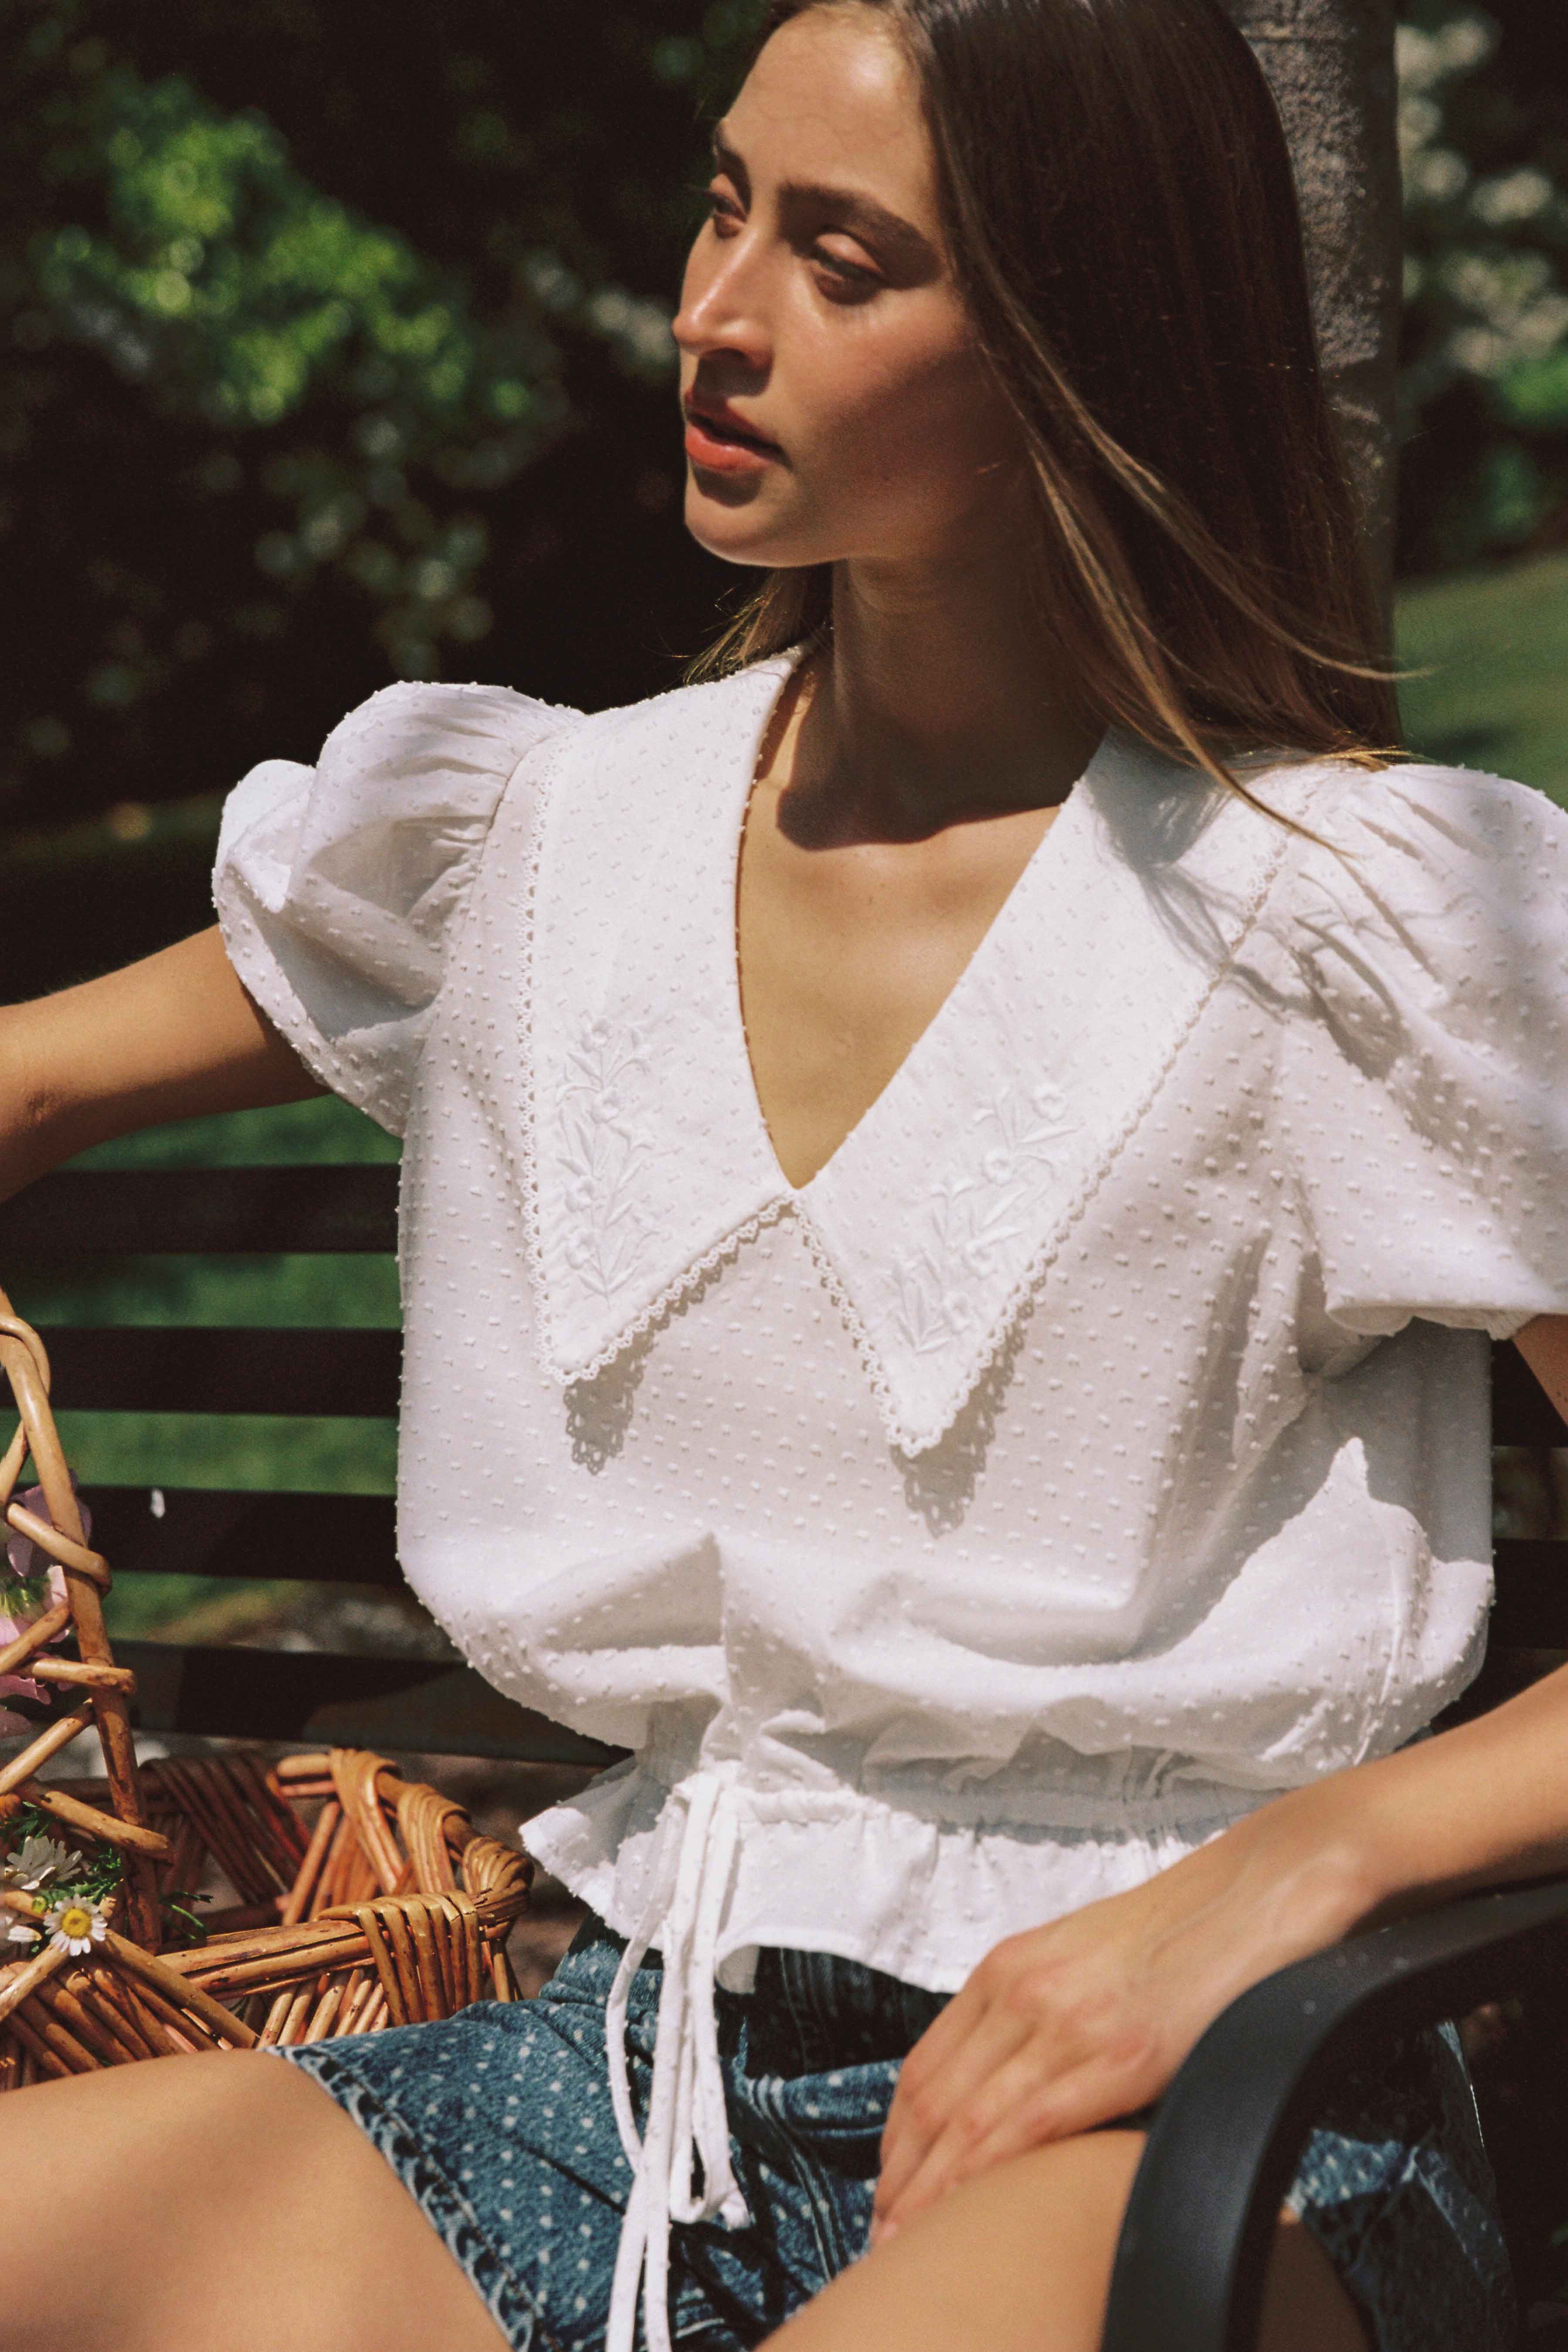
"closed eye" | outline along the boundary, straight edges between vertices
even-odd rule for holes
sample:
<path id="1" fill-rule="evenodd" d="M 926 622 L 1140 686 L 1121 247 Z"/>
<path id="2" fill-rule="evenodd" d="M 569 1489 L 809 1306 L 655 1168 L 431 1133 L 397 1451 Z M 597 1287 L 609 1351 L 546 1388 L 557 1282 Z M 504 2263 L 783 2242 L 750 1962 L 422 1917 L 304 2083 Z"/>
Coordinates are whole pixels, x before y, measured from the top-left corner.
<path id="1" fill-rule="evenodd" d="M 823 243 L 823 236 L 845 233 L 829 228 L 810 238 L 796 237 L 797 247 L 831 283 L 823 289 L 837 300 L 861 300 L 886 283 L 880 272 Z M 746 219 L 745 207 L 729 187 L 720 183 L 692 189 L 700 197 L 710 223 L 719 236 L 734 232 Z"/>
<path id="2" fill-rule="evenodd" d="M 734 196 L 722 188 L 710 184 L 694 184 L 691 193 L 699 198 L 710 221 L 726 218 L 740 222 L 744 220 L 744 210 Z"/>
<path id="3" fill-rule="evenodd" d="M 862 299 L 880 288 L 886 283 L 878 271 L 855 262 L 816 241 L 808 248 L 810 258 L 835 280 L 845 295 Z"/>
<path id="4" fill-rule="evenodd" d="M 936 249 L 914 225 L 875 200 L 867 191 L 786 179 L 779 183 L 773 194 L 781 226 L 847 293 L 851 287 L 860 298 L 884 286 L 914 287 L 929 283 L 940 275 L 942 265 Z M 712 137 L 714 161 L 724 189 L 734 189 L 744 202 L 751 200 L 751 182 L 744 164 L 721 124 Z M 823 237 L 837 235 L 874 254 L 879 266 L 872 269 L 822 244 Z"/>

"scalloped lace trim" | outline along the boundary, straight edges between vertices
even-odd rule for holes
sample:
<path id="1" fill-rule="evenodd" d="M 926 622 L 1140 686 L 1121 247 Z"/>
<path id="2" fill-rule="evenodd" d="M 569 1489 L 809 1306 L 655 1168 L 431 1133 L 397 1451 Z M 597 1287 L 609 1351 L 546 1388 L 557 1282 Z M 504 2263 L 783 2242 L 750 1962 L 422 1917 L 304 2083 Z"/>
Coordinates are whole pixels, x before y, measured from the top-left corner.
<path id="1" fill-rule="evenodd" d="M 793 1203 L 787 1194 L 747 1219 L 704 1253 L 686 1261 L 679 1273 L 585 1362 L 567 1364 L 557 1341 L 545 1259 L 539 1171 L 540 1124 L 532 1015 L 535 1000 L 538 897 L 548 821 L 554 803 L 560 754 L 541 779 L 523 867 L 520 898 L 521 1003 L 519 1019 L 524 1076 L 520 1091 L 522 1152 L 521 1202 L 525 1247 L 539 1318 L 542 1352 L 552 1376 L 565 1384 L 593 1380 L 744 1244 L 785 1213 Z M 634 1213 L 637 1150 L 635 1139 L 606 1167 L 602 1145 L 607 1132 L 620 1139 L 605 1107 L 625 1055 L 637 1058 L 643 1040 L 635 1030 L 618 1037 L 604 1022 L 595 1022 L 569 1059 L 577 1071 L 577 1084 L 563 1090 L 583 1099 L 566 1113 L 570 1147 L 579 1162 L 584 1218 L 570 1244 L 591 1288 L 608 1297 L 635 1269 L 635 1256 L 643 1236 Z M 622 1252 L 617 1263 L 605 1262 L 608 1250 Z M 613 1235 L 612 1228 L 625 1223 L 625 1235 Z"/>
<path id="2" fill-rule="evenodd" d="M 824 1286 L 837 1309 L 870 1387 L 884 1424 L 895 1444 L 902 1443 L 899 1433 L 903 1425 L 883 1358 L 852 1299 L 805 1203 L 797 1197 L 788 1204 L 795 1207 L 805 1244 Z"/>
<path id="3" fill-rule="evenodd" d="M 780 1220 L 794 1204 L 784 1197 L 742 1222 L 702 1255 L 686 1261 L 679 1272 L 643 1309 L 619 1325 L 614 1336 L 587 1360 L 566 1367 L 555 1344 L 547 1312 L 542 1318 L 544 1349 L 552 1374 L 565 1384 L 594 1380 L 628 1347 L 647 1334 L 687 1297 L 765 1228 Z M 541 1255 L 541 1297 L 543 1293 Z"/>

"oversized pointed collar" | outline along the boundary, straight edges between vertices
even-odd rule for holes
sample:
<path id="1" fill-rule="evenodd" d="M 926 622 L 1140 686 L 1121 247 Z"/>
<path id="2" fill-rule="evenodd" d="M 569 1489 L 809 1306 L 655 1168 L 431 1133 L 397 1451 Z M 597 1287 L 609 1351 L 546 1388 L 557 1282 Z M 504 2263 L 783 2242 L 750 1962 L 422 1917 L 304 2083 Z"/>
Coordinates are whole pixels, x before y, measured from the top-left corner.
<path id="1" fill-rule="evenodd" d="M 826 1165 L 799 1189 L 784 1176 L 761 1115 L 742 1026 L 734 940 L 739 845 L 760 741 L 793 657 L 780 656 L 727 679 L 589 721 L 563 739 L 539 809 L 525 1018 L 541 1335 L 552 1374 L 564 1382 L 589 1377 L 768 1220 L 795 1216 L 858 1347 L 891 1444 L 913 1454 L 937 1444 L 985 1368 L 1031 1286 L 1152 1100 L 1260 905 L 1290 835 L 1123 737 L 1106 738 L 951 993 L 888 1087 Z"/>

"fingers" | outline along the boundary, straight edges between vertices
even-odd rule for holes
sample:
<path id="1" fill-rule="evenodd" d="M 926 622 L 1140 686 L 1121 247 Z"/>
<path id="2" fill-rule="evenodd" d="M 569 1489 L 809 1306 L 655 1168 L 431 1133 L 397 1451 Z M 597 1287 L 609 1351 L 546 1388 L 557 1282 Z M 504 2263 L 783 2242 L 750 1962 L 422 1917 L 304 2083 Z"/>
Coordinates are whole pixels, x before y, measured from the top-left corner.
<path id="1" fill-rule="evenodd" d="M 878 2197 L 872 2242 L 891 2235 L 956 2186 L 1029 2150 L 1089 2131 L 1135 2111 L 1159 2090 L 1152 2070 L 1109 2060 L 1101 2053 L 1066 2072 L 1047 2064 L 1031 2042 L 1001 2066 L 953 2116 L 899 2183 Z"/>
<path id="2" fill-rule="evenodd" d="M 962 2146 L 969 2126 L 968 2106 L 984 2086 L 1031 2041 L 1050 2033 L 1053 2023 L 1053 1973 L 1037 1938 L 1014 1938 L 998 1945 L 985 1957 L 959 1994 L 906 2058 L 883 2137 L 882 2171 L 876 2201 L 879 2217 L 889 2216 L 910 2182 L 927 2163 L 937 2142 L 957 2136 Z"/>
<path id="3" fill-rule="evenodd" d="M 882 2168 L 875 2201 L 879 2218 L 889 2212 L 910 2181 L 921 2170 L 937 2142 L 950 2138 L 969 2101 L 1012 2059 L 1029 2037 L 1028 2021 L 994 2003 L 983 2004 L 971 2003 L 971 2020 L 958 2034 L 948 2033 L 940 2045 L 934 2027 L 906 2057 L 882 2140 Z M 946 2025 L 952 2009 L 937 2022 Z"/>
<path id="4" fill-rule="evenodd" d="M 1257 1949 L 1257 1906 L 1233 1849 L 1216 1855 L 1217 1841 L 1143 1885 L 996 1945 L 906 2060 L 883 2137 L 873 2235 L 881 2239 L 958 2184 L 1012 2156 L 1123 2116 L 1158 2095 L 1200 2032 L 1229 1998 L 1279 1960 L 1268 1938 Z"/>
<path id="5" fill-rule="evenodd" d="M 1058 1967 L 1055 1951 L 1034 1936 L 998 1947 L 906 2059 L 882 2140 L 883 2166 L 874 2209 L 873 2242 L 880 2241 L 954 2186 L 1004 2159 L 1130 2113 L 1159 2094 L 1170 2072 L 1163 2036 L 1140 2004 L 1119 2000 L 1110 1987 L 1087 1985 L 1079 1966 Z"/>

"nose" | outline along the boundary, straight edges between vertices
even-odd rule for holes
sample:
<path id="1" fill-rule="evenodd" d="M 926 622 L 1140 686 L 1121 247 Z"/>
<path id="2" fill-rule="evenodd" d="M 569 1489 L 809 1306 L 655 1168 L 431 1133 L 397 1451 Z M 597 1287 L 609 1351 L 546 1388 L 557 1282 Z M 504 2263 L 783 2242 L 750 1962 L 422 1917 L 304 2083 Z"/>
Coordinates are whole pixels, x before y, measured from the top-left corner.
<path id="1" fill-rule="evenodd" d="M 700 235 L 689 258 L 679 310 L 672 323 L 672 334 L 682 355 L 697 362 L 727 355 L 740 361 L 749 373 L 764 370 L 772 359 L 772 337 L 766 320 L 758 250 L 750 226 L 721 244 L 710 228 Z"/>

